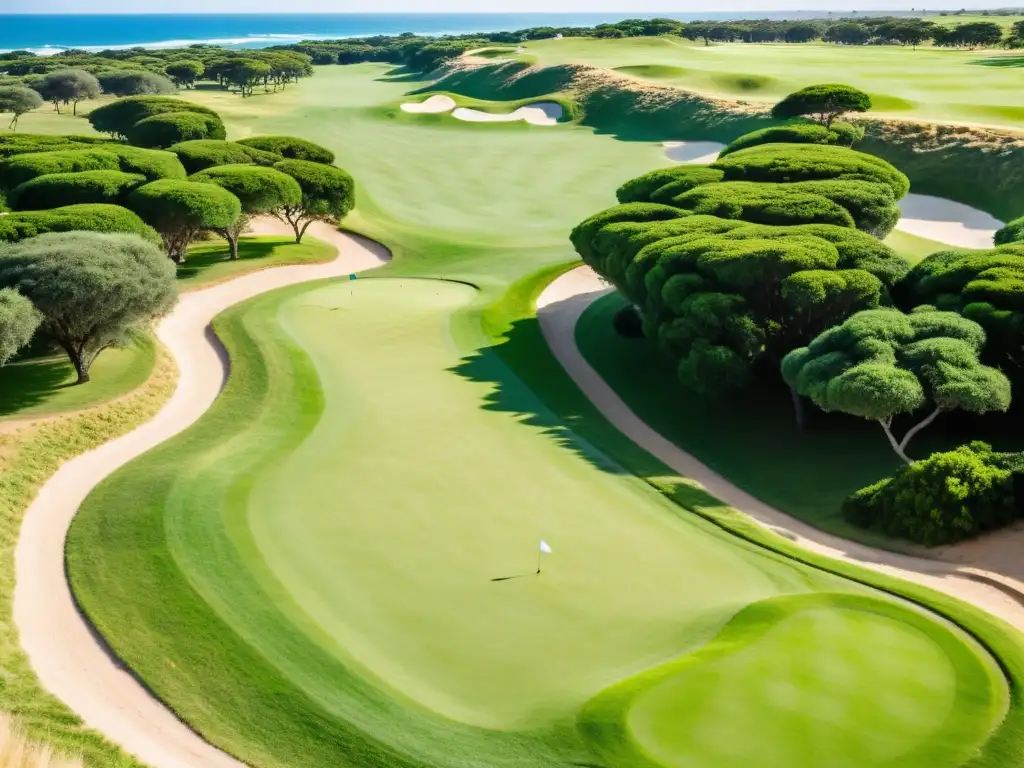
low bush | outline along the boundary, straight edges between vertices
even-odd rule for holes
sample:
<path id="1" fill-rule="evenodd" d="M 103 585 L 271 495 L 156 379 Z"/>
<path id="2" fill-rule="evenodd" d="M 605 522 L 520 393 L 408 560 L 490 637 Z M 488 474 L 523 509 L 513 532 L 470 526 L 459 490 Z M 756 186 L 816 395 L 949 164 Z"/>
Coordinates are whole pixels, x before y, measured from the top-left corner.
<path id="1" fill-rule="evenodd" d="M 784 186 L 793 191 L 807 192 L 823 196 L 846 209 L 854 220 L 856 228 L 882 239 L 892 231 L 901 216 L 900 207 L 896 204 L 891 187 L 880 183 L 852 180 L 821 180 L 792 183 Z"/>
<path id="2" fill-rule="evenodd" d="M 56 173 L 69 173 L 99 170 L 120 170 L 120 162 L 114 154 L 98 149 L 84 149 L 80 150 L 67 150 L 16 155 L 0 162 L 0 188 L 10 190 L 38 176 Z"/>
<path id="3" fill-rule="evenodd" d="M 71 135 L 47 135 L 16 133 L 0 135 L 0 159 L 22 154 L 86 148 L 90 146 L 107 145 L 111 140 L 102 137 Z"/>
<path id="4" fill-rule="evenodd" d="M 129 130 L 139 121 L 158 114 L 177 112 L 191 112 L 217 117 L 216 112 L 204 106 L 168 96 L 135 96 L 121 99 L 94 109 L 88 114 L 88 120 L 94 129 L 121 138 L 126 138 Z"/>
<path id="5" fill-rule="evenodd" d="M 626 182 L 615 192 L 619 203 L 667 202 L 665 198 L 671 198 L 697 186 L 721 181 L 724 175 L 722 171 L 698 165 L 681 165 L 673 167 L 658 169 Z"/>
<path id="6" fill-rule="evenodd" d="M 811 224 L 815 223 L 854 227 L 854 220 L 845 208 L 820 194 L 792 188 L 796 185 L 778 184 L 763 184 L 748 182 L 722 182 L 699 186 L 673 198 L 670 204 L 701 214 L 771 225 Z"/>
<path id="7" fill-rule="evenodd" d="M 49 232 L 90 231 L 113 233 L 121 232 L 139 235 L 152 242 L 160 242 L 159 235 L 133 212 L 120 206 L 107 204 L 81 204 L 46 210 L 17 212 L 0 217 L 0 242 L 15 242 Z"/>
<path id="8" fill-rule="evenodd" d="M 720 152 L 719 158 L 740 150 L 759 145 L 780 143 L 785 144 L 836 144 L 841 143 L 841 135 L 835 131 L 817 123 L 797 123 L 795 124 L 768 127 L 743 135 L 736 139 Z"/>
<path id="9" fill-rule="evenodd" d="M 325 164 L 334 164 L 335 156 L 333 152 L 326 148 L 303 139 L 285 136 L 259 136 L 239 140 L 237 143 L 259 150 L 275 154 L 287 159 L 305 160 Z"/>
<path id="10" fill-rule="evenodd" d="M 17 210 L 40 210 L 78 204 L 95 203 L 120 204 L 132 190 L 147 182 L 146 177 L 138 174 L 130 174 L 119 171 L 100 170 L 75 173 L 62 173 L 39 176 L 16 187 L 10 194 L 10 205 Z"/>
<path id="11" fill-rule="evenodd" d="M 1009 222 L 997 231 L 994 236 L 994 244 L 998 246 L 1008 244 L 1024 242 L 1024 215 Z"/>
<path id="12" fill-rule="evenodd" d="M 888 534 L 931 546 L 964 540 L 980 533 L 1007 525 L 1018 517 L 1014 485 L 1021 486 L 1020 455 L 995 453 L 987 444 L 976 442 L 947 452 L 938 453 L 903 468 L 892 477 L 862 489 L 849 497 L 843 504 L 843 516 L 855 525 L 878 529 Z"/>
<path id="13" fill-rule="evenodd" d="M 225 139 L 226 131 L 223 124 L 218 116 L 188 111 L 162 113 L 141 120 L 128 128 L 125 135 L 129 142 L 137 146 L 152 148 L 165 148 L 186 141 L 201 139 Z"/>
<path id="14" fill-rule="evenodd" d="M 193 174 L 217 166 L 247 164 L 266 166 L 272 166 L 284 158 L 280 155 L 242 144 L 241 142 L 208 139 L 187 141 L 175 144 L 169 147 L 169 151 L 176 155 L 189 174 Z"/>
<path id="15" fill-rule="evenodd" d="M 141 174 L 151 181 L 159 179 L 182 179 L 186 177 L 187 173 L 185 168 L 173 152 L 153 149 L 148 149 L 120 144 L 111 143 L 103 146 L 103 151 L 111 153 L 118 157 L 120 169 L 127 173 Z"/>
<path id="16" fill-rule="evenodd" d="M 723 171 L 725 181 L 750 181 L 784 183 L 827 179 L 858 180 L 885 184 L 892 188 L 895 200 L 901 199 L 909 190 L 910 184 L 907 177 L 886 161 L 874 156 L 844 147 L 812 144 L 765 144 L 737 151 L 718 159 L 711 167 Z"/>

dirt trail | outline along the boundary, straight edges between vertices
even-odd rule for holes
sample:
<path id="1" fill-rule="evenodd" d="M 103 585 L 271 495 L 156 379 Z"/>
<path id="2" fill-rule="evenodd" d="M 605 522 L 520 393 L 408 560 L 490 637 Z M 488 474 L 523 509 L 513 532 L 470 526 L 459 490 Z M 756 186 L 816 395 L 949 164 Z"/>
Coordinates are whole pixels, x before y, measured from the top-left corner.
<path id="1" fill-rule="evenodd" d="M 67 530 L 80 504 L 97 484 L 122 465 L 187 428 L 207 410 L 221 390 L 228 373 L 227 355 L 209 328 L 212 318 L 235 303 L 280 287 L 325 278 L 338 277 L 380 265 L 391 257 L 383 246 L 319 223 L 310 227 L 309 234 L 337 246 L 340 257 L 329 263 L 271 268 L 184 294 L 173 312 L 158 324 L 156 335 L 171 353 L 181 374 L 174 394 L 155 418 L 126 435 L 65 463 L 47 482 L 26 512 L 16 550 L 16 582 L 13 611 L 22 645 L 44 687 L 70 707 L 87 724 L 153 768 L 237 768 L 243 764 L 214 747 L 186 726 L 113 657 L 75 606 L 64 570 L 64 547 Z M 257 234 L 288 234 L 290 229 L 275 220 L 258 220 L 253 227 Z"/>

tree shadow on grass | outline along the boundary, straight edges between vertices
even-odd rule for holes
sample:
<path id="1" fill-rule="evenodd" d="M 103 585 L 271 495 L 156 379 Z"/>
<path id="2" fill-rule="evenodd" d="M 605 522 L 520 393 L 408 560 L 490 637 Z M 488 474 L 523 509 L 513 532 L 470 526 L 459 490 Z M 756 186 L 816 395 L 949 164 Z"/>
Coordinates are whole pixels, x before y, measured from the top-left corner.
<path id="1" fill-rule="evenodd" d="M 214 265 L 221 264 L 229 261 L 229 250 L 226 241 L 222 249 L 218 249 L 189 254 L 184 262 L 177 267 L 177 275 L 179 279 L 195 277 Z M 276 248 L 281 246 L 284 241 L 279 240 L 263 241 L 265 240 L 245 239 L 239 250 L 239 257 L 237 261 L 242 262 L 263 259 L 270 257 Z"/>
<path id="2" fill-rule="evenodd" d="M 39 404 L 45 401 L 56 392 L 74 385 L 74 378 L 71 374 L 72 368 L 66 357 L 55 355 L 48 355 L 44 357 L 26 359 L 0 368 L 0 416 L 6 416 Z"/>
<path id="3" fill-rule="evenodd" d="M 983 58 L 969 61 L 968 64 L 980 66 L 1000 68 L 1015 68 L 1024 67 L 1024 55 L 1015 55 L 1011 56 L 996 56 Z"/>

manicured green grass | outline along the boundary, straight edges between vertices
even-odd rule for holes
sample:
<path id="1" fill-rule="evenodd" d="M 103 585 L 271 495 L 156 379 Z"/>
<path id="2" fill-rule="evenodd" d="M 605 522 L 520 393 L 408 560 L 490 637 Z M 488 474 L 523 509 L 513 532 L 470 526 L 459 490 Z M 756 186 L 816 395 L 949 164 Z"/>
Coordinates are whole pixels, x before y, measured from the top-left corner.
<path id="1" fill-rule="evenodd" d="M 673 37 L 602 40 L 588 38 L 530 41 L 524 47 L 542 65 L 585 63 L 665 85 L 672 85 L 709 95 L 756 102 L 772 102 L 801 87 L 822 82 L 844 82 L 871 93 L 877 113 L 937 120 L 973 122 L 1018 128 L 1024 124 L 1024 95 L 1017 86 L 1020 55 L 1010 50 L 963 51 L 923 47 L 916 50 L 898 46 L 841 46 L 822 43 L 802 44 L 714 44 L 709 46 Z"/>
<path id="2" fill-rule="evenodd" d="M 231 309 L 214 322 L 232 357 L 232 375 L 220 400 L 192 429 L 115 473 L 86 501 L 69 534 L 68 569 L 76 597 L 121 658 L 200 733 L 250 763 L 268 766 L 489 766 L 642 765 L 643 749 L 697 755 L 706 721 L 688 742 L 656 735 L 618 739 L 620 762 L 605 762 L 588 701 L 622 680 L 637 682 L 713 642 L 746 607 L 790 596 L 858 596 L 887 616 L 862 620 L 845 605 L 821 605 L 834 636 L 822 647 L 823 632 L 756 646 L 765 661 L 728 672 L 738 701 L 763 695 L 763 670 L 806 656 L 840 679 L 829 702 L 843 710 L 851 734 L 828 754 L 862 758 L 880 724 L 877 712 L 862 701 L 898 701 L 908 745 L 949 744 L 979 750 L 1007 695 L 993 662 L 969 639 L 855 581 L 898 588 L 851 566 L 836 566 L 851 582 L 822 571 L 823 559 L 798 552 L 659 464 L 601 418 L 550 356 L 533 317 L 531 299 L 573 256 L 566 234 L 581 218 L 615 201 L 611 192 L 624 180 L 667 162 L 656 144 L 617 141 L 574 124 L 514 130 L 400 116 L 395 107 L 423 82 L 396 79 L 381 65 L 319 68 L 316 77 L 269 98 L 242 99 L 214 91 L 189 94 L 221 111 L 233 136 L 290 132 L 330 146 L 358 180 L 358 210 L 345 224 L 384 240 L 396 259 L 370 277 L 286 289 Z M 1021 638 L 983 615 L 966 612 L 966 620 L 1005 664 L 1013 681 L 1010 717 L 977 765 L 994 768 L 1019 755 Z M 636 710 L 652 726 L 693 712 L 673 703 L 648 705 Z M 787 676 L 808 701 L 820 702 L 823 679 Z M 960 765 L 960 754 L 951 749 L 940 759 L 913 757 L 907 768 Z M 860 657 L 864 622 L 872 626 L 882 659 Z M 936 694 L 903 701 L 912 677 L 934 682 Z M 540 576 L 531 575 L 541 536 L 555 547 Z M 915 598 L 953 614 L 956 602 L 919 589 Z M 806 744 L 834 733 L 812 717 L 800 738 Z M 765 755 L 789 745 L 762 728 Z M 951 709 L 951 689 L 970 697 L 965 710 Z M 887 654 L 906 665 L 897 673 L 882 668 Z M 804 750 L 791 765 L 820 768 Z M 473 285 L 415 279 L 439 275 Z M 942 719 L 954 710 L 963 733 Z M 859 765 L 886 764 L 880 751 Z"/>
<path id="3" fill-rule="evenodd" d="M 120 397 L 142 385 L 151 374 L 156 360 L 156 345 L 151 336 L 138 336 L 128 347 L 107 349 L 101 353 L 91 368 L 91 381 L 80 385 L 75 384 L 77 378 L 73 367 L 63 353 L 26 359 L 0 367 L 0 419 L 42 416 L 83 409 Z"/>
<path id="4" fill-rule="evenodd" d="M 336 250 L 332 245 L 306 235 L 301 243 L 295 243 L 294 238 L 285 236 L 245 236 L 239 240 L 239 259 L 230 260 L 226 241 L 218 239 L 197 243 L 190 247 L 185 262 L 178 266 L 178 281 L 183 291 L 202 287 L 266 268 L 296 264 L 305 264 L 329 261 L 336 257 Z"/>
<path id="5" fill-rule="evenodd" d="M 951 246 L 916 235 L 904 232 L 893 230 L 883 241 L 912 264 L 915 264 L 930 254 L 944 250 L 948 250 Z"/>
<path id="6" fill-rule="evenodd" d="M 75 595 L 120 656 L 200 731 L 250 762 L 266 765 L 348 765 L 356 745 L 389 765 L 555 764 L 569 756 L 584 761 L 588 753 L 572 723 L 583 704 L 606 686 L 708 642 L 740 606 L 774 596 L 850 590 L 842 581 L 765 555 L 684 513 L 588 443 L 516 416 L 547 409 L 487 347 L 469 286 L 438 281 L 361 279 L 277 292 L 230 311 L 217 324 L 232 356 L 233 378 L 212 412 L 191 430 L 114 475 L 84 506 L 71 530 L 67 559 Z M 904 734 L 909 746 L 935 738 L 951 706 L 950 690 L 962 685 L 973 692 L 961 744 L 977 746 L 1002 708 L 1000 685 L 973 650 L 974 669 L 953 670 L 944 650 L 915 654 L 913 641 L 888 638 L 888 653 L 912 666 L 905 675 L 933 680 L 939 694 L 903 705 L 920 730 Z M 842 699 L 852 702 L 843 726 L 858 730 L 864 700 L 876 696 L 876 679 L 848 680 Z M 532 575 L 541 536 L 556 548 L 540 576 Z M 756 674 L 735 673 L 736 695 L 761 682 Z M 862 639 L 847 631 L 831 645 L 857 648 Z M 313 712 L 326 736 L 307 744 Z M 253 685 L 277 691 L 275 697 L 244 696 Z M 244 722 L 274 722 L 274 729 L 245 730 Z M 959 765 L 951 758 L 917 765 Z"/>

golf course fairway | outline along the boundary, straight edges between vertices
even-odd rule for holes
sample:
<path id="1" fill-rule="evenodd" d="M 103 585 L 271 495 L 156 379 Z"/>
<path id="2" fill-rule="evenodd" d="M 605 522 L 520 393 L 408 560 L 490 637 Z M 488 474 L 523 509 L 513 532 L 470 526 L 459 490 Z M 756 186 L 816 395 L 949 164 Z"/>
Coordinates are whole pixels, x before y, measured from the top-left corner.
<path id="1" fill-rule="evenodd" d="M 893 598 L 753 546 L 684 511 L 568 430 L 551 430 L 544 405 L 492 349 L 481 327 L 478 290 L 467 284 L 427 279 L 361 278 L 290 287 L 244 302 L 221 315 L 214 324 L 231 357 L 231 376 L 221 398 L 195 426 L 113 474 L 86 500 L 69 533 L 67 567 L 76 598 L 114 650 L 160 698 L 203 736 L 247 763 L 263 766 L 737 766 L 950 768 L 963 764 L 997 726 L 1007 706 L 1006 683 L 992 659 L 960 630 Z M 537 543 L 542 537 L 554 548 L 537 575 Z"/>

